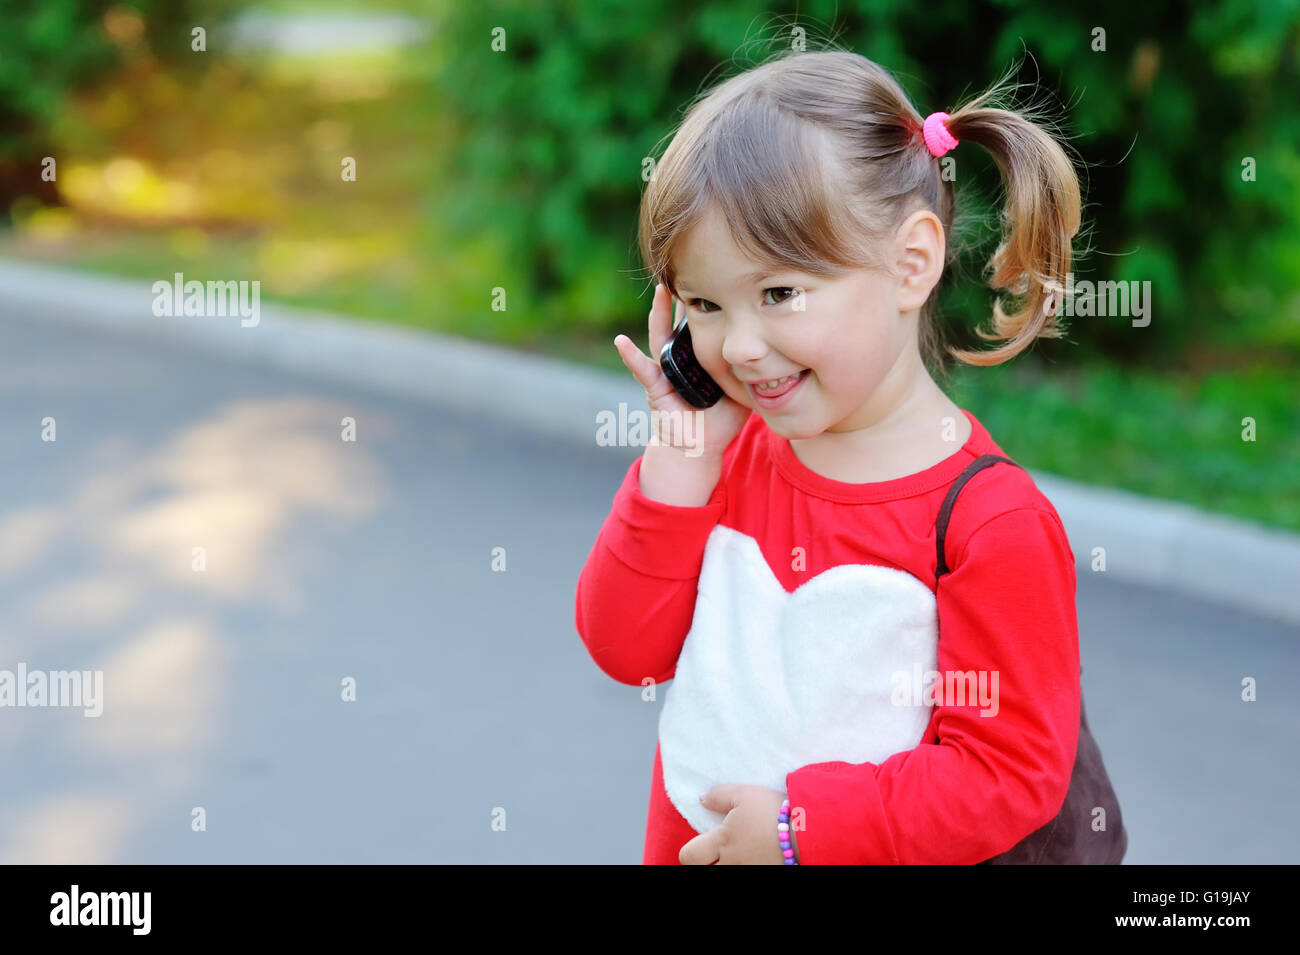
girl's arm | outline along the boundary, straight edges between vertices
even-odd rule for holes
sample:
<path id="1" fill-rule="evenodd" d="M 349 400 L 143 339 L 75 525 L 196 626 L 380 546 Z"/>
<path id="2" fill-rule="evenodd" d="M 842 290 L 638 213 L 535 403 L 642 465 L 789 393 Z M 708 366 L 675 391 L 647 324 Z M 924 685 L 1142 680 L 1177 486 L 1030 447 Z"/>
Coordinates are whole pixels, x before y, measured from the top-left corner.
<path id="1" fill-rule="evenodd" d="M 609 677 L 628 685 L 641 685 L 647 677 L 658 683 L 671 679 L 692 621 L 705 542 L 725 511 L 725 484 L 720 479 L 723 463 L 684 458 L 656 471 L 656 478 L 672 479 L 680 474 L 680 492 L 674 500 L 703 500 L 702 506 L 683 506 L 652 499 L 643 493 L 640 478 L 642 464 L 656 452 L 681 455 L 677 449 L 653 446 L 631 464 L 578 579 L 575 606 L 575 626 L 594 661 Z"/>
<path id="2" fill-rule="evenodd" d="M 970 672 L 990 690 L 987 704 L 977 699 L 959 707 L 946 698 L 934 708 L 930 725 L 939 738 L 875 763 L 832 762 L 807 765 L 786 775 L 792 810 L 803 810 L 803 828 L 798 832 L 801 864 L 974 864 L 1004 852 L 1055 817 L 1064 802 L 1074 762 L 1080 723 L 1080 671 L 1075 599 L 1077 573 L 1067 537 L 1055 513 L 1035 506 L 1009 511 L 987 521 L 971 534 L 957 566 L 938 583 L 939 673 Z"/>

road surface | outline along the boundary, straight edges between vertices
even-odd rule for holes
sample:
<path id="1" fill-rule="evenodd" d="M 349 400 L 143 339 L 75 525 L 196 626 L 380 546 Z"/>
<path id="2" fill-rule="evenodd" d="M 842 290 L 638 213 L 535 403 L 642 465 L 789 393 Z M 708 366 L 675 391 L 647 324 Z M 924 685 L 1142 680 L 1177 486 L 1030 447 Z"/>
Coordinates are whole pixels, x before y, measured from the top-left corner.
<path id="1" fill-rule="evenodd" d="M 573 626 L 575 580 L 635 449 L 565 447 L 502 425 L 206 354 L 8 314 L 0 310 L 0 668 L 102 670 L 103 714 L 95 719 L 74 708 L 0 708 L 0 861 L 50 863 L 639 863 L 659 706 L 604 676 L 587 655 Z M 1129 863 L 1297 863 L 1297 727 L 1300 723 L 1300 633 L 1297 628 L 1085 572 L 1078 595 L 1085 701 L 1130 829 Z M 1258 701 L 1241 702 L 1242 678 L 1256 678 Z M 343 441 L 344 418 L 354 419 L 356 441 Z M 504 548 L 505 570 L 493 570 L 495 548 Z M 355 701 L 342 700 L 347 680 L 355 681 Z"/>

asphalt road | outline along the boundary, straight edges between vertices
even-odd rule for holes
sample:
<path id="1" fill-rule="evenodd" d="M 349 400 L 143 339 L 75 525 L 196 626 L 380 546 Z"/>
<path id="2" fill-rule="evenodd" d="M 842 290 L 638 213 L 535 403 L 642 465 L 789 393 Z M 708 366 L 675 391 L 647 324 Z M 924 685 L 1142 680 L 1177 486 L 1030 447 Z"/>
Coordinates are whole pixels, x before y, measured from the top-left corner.
<path id="1" fill-rule="evenodd" d="M 0 310 L 0 668 L 103 670 L 105 704 L 97 719 L 72 708 L 0 708 L 0 863 L 639 862 L 659 707 L 598 671 L 573 628 L 575 580 L 635 449 L 571 448 L 485 421 L 187 350 L 6 315 Z M 1085 572 L 1078 596 L 1086 706 L 1126 816 L 1130 863 L 1294 863 L 1300 860 L 1296 729 L 1300 722 L 1300 629 Z M 1241 702 L 1241 680 L 1256 678 L 1258 701 Z M 355 418 L 356 441 L 341 439 L 344 417 Z M 355 680 L 355 702 L 341 699 L 346 679 Z M 505 570 L 493 570 L 494 548 L 504 548 Z"/>

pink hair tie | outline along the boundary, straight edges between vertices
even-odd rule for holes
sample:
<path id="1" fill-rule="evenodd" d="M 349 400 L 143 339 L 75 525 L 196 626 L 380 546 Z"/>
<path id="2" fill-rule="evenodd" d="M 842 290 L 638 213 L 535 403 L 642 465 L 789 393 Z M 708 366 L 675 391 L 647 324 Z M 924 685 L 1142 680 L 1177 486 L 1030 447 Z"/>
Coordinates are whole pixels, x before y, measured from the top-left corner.
<path id="1" fill-rule="evenodd" d="M 956 146 L 959 140 L 950 133 L 944 124 L 950 117 L 947 112 L 934 112 L 924 120 L 923 133 L 926 145 L 931 154 L 936 157 L 940 157 Z"/>

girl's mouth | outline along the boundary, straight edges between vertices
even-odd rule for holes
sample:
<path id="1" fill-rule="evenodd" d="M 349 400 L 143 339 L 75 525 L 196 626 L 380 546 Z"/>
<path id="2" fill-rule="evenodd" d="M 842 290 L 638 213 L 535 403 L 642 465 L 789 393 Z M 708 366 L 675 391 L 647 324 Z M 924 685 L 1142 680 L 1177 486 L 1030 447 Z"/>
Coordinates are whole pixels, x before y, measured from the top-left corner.
<path id="1" fill-rule="evenodd" d="M 757 403 L 763 408 L 774 409 L 782 406 L 790 400 L 792 395 L 801 385 L 810 374 L 811 369 L 804 369 L 798 376 L 791 379 L 775 390 L 762 390 L 751 384 L 747 384 L 747 387 Z"/>

